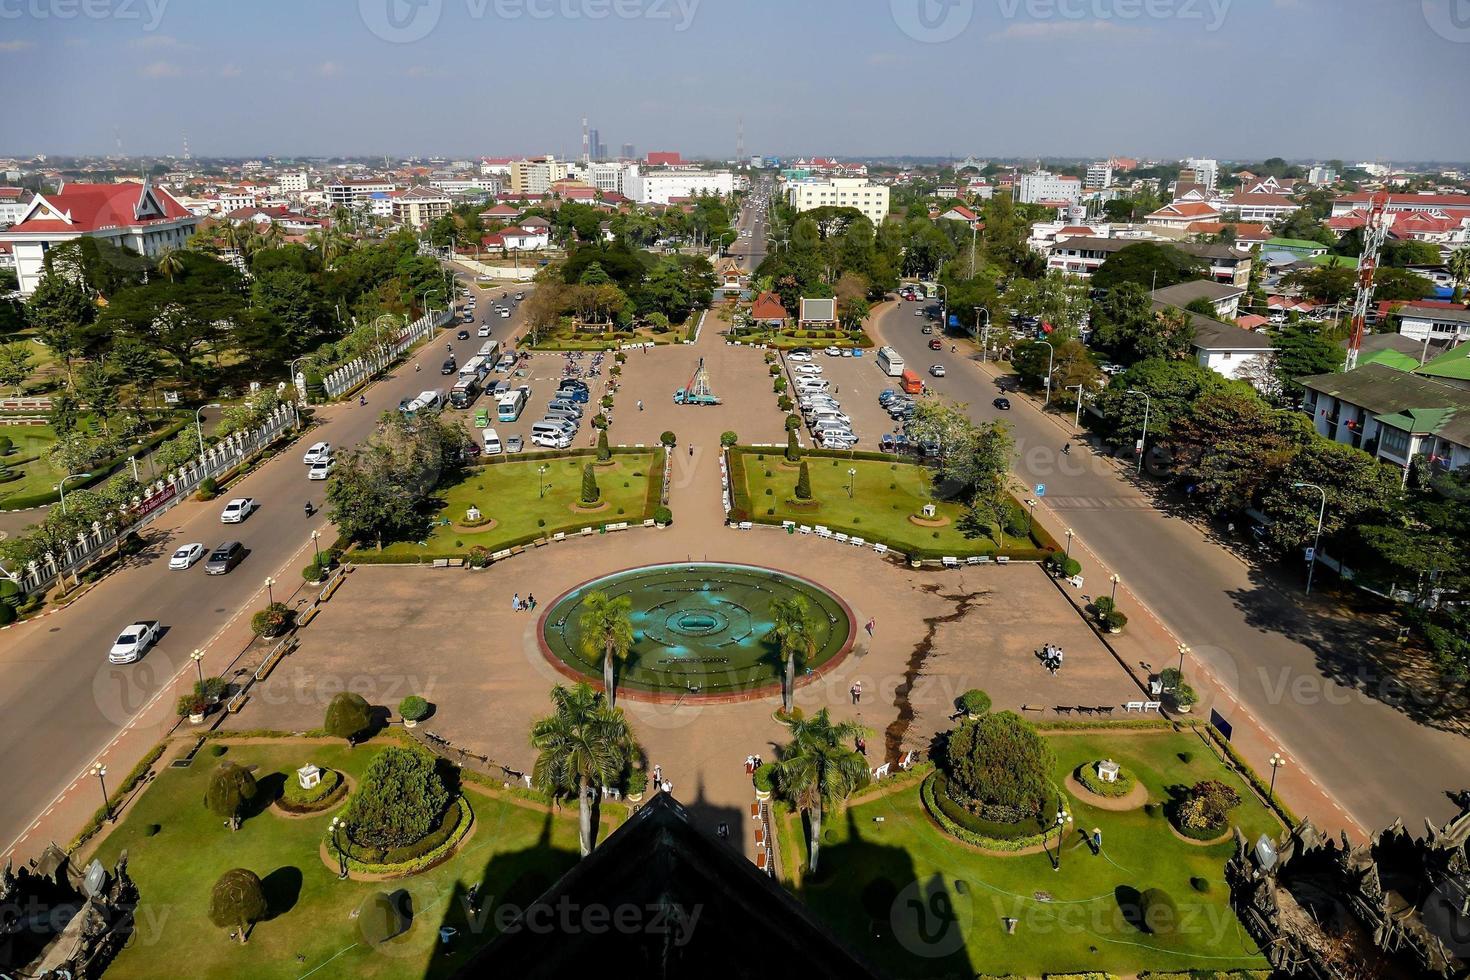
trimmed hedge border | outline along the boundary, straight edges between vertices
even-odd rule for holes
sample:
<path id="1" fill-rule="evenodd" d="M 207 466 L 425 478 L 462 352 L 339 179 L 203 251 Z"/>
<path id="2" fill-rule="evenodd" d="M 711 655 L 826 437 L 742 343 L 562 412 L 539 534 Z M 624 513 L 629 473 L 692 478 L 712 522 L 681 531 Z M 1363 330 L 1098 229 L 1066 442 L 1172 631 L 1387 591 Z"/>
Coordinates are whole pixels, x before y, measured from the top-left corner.
<path id="1" fill-rule="evenodd" d="M 378 864 L 362 862 L 348 854 L 345 859 L 349 870 L 368 875 L 395 877 L 410 875 L 434 866 L 454 849 L 468 832 L 473 822 L 473 809 L 462 794 L 455 801 L 460 816 L 455 827 L 442 842 L 423 854 L 404 861 Z M 331 844 L 330 831 L 323 836 L 328 856 L 335 859 L 339 856 Z"/>
<path id="2" fill-rule="evenodd" d="M 1272 970 L 1212 970 L 1204 969 L 1202 970 L 1170 971 L 1144 971 L 1138 974 L 1138 980 L 1269 980 L 1273 975 Z"/>
<path id="3" fill-rule="evenodd" d="M 1050 834 L 1050 830 L 1023 838 L 1011 839 L 990 838 L 966 829 L 957 824 L 943 811 L 936 798 L 935 782 L 938 775 L 937 771 L 928 775 L 920 785 L 921 801 L 932 818 L 949 834 L 966 843 L 989 850 L 1000 852 L 1017 852 L 1041 845 Z"/>
<path id="4" fill-rule="evenodd" d="M 1037 720 L 1031 724 L 1039 731 L 1069 732 L 1074 731 L 1104 731 L 1112 729 L 1178 731 L 1180 727 L 1170 720 L 1162 718 L 1139 718 L 1102 721 L 1087 721 L 1063 719 Z"/>
<path id="5" fill-rule="evenodd" d="M 1120 799 L 1128 795 L 1137 783 L 1135 778 L 1119 764 L 1118 780 L 1113 783 L 1106 783 L 1097 778 L 1094 769 L 1095 761 L 1079 765 L 1074 771 L 1073 776 L 1088 791 L 1100 797 L 1111 799 Z"/>
<path id="6" fill-rule="evenodd" d="M 331 782 L 324 776 L 318 788 L 325 787 L 325 791 L 309 799 L 289 800 L 284 790 L 281 797 L 274 801 L 274 806 L 287 813 L 295 815 L 311 814 L 330 808 L 336 804 L 348 786 L 345 776 L 340 771 L 328 768 L 323 772 L 331 774 Z M 291 786 L 288 773 L 287 787 Z"/>
<path id="7" fill-rule="evenodd" d="M 100 830 L 107 819 L 109 811 L 115 813 L 121 808 L 132 791 L 146 776 L 165 751 L 167 742 L 159 742 L 135 766 L 114 792 L 108 797 L 107 805 L 98 809 L 90 820 L 73 840 L 67 849 L 68 853 L 73 852 Z"/>
<path id="8" fill-rule="evenodd" d="M 1279 818 L 1285 822 L 1288 828 L 1294 828 L 1302 822 L 1289 807 L 1271 792 L 1267 784 L 1244 759 L 1229 741 L 1211 723 L 1203 726 L 1210 740 L 1224 752 L 1230 763 L 1247 781 L 1262 802 L 1277 814 Z"/>

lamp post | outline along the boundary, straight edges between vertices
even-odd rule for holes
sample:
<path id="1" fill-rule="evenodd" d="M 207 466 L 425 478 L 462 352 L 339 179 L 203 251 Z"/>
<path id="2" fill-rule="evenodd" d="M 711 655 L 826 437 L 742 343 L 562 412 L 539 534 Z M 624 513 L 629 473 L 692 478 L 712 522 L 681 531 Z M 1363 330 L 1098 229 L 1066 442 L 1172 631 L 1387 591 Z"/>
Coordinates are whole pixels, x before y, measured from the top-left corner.
<path id="1" fill-rule="evenodd" d="M 1073 819 L 1072 815 L 1065 810 L 1063 803 L 1059 800 L 1058 808 L 1055 820 L 1055 824 L 1058 836 L 1057 851 L 1056 857 L 1053 863 L 1053 870 L 1059 872 L 1061 867 L 1061 860 L 1064 840 L 1065 828 Z"/>
<path id="2" fill-rule="evenodd" d="M 991 318 L 990 311 L 986 308 L 978 305 L 974 307 L 976 314 L 977 329 L 980 329 L 982 345 L 982 363 L 986 363 L 988 358 L 988 332 L 990 328 Z M 983 328 L 980 327 L 979 318 L 981 312 L 985 313 L 985 322 Z"/>
<path id="3" fill-rule="evenodd" d="M 848 473 L 849 477 L 848 494 L 850 499 L 854 498 L 855 484 L 855 477 L 857 472 L 855 468 L 849 468 Z"/>
<path id="4" fill-rule="evenodd" d="M 203 405 L 196 409 L 196 430 L 198 439 L 201 458 L 206 451 L 202 429 L 202 411 L 207 408 L 212 409 L 223 407 L 218 403 L 212 403 Z"/>
<path id="5" fill-rule="evenodd" d="M 104 803 L 104 810 L 106 819 L 111 823 L 113 820 L 113 815 L 106 788 L 105 779 L 107 771 L 106 766 L 96 762 L 91 768 L 90 773 L 98 779 Z"/>
<path id="6" fill-rule="evenodd" d="M 1041 340 L 1036 341 L 1045 344 L 1049 350 L 1048 368 L 1045 380 L 1045 388 L 1043 410 L 1049 405 L 1055 349 L 1054 345 L 1049 341 Z"/>
<path id="7" fill-rule="evenodd" d="M 340 835 L 346 824 L 340 816 L 334 816 L 329 825 L 334 849 L 337 854 L 339 866 L 338 880 L 346 880 L 348 876 L 347 860 L 340 841 Z"/>
<path id="8" fill-rule="evenodd" d="M 63 514 L 67 513 L 64 489 L 67 482 L 73 480 L 87 479 L 93 475 L 89 472 L 75 474 L 69 474 L 62 479 L 56 488 L 60 495 L 59 500 Z"/>
<path id="9" fill-rule="evenodd" d="M 1030 498 L 1025 501 L 1028 508 L 1028 527 L 1027 532 L 1029 536 L 1034 527 L 1034 509 L 1037 502 L 1035 498 Z"/>
<path id="10" fill-rule="evenodd" d="M 1309 595 L 1311 590 L 1324 519 L 1325 515 L 1326 495 L 1324 488 L 1319 485 L 1299 482 L 1293 484 L 1293 489 L 1310 488 L 1318 491 L 1321 496 L 1321 501 L 1317 523 L 1311 559 L 1308 564 L 1308 574 L 1305 593 Z"/>
<path id="11" fill-rule="evenodd" d="M 1268 790 L 1268 803 L 1274 802 L 1274 786 L 1278 769 L 1287 761 L 1278 753 L 1273 753 L 1268 762 L 1271 767 L 1271 778 Z"/>
<path id="12" fill-rule="evenodd" d="M 1145 412 L 1142 431 L 1137 449 L 1138 459 L 1136 473 L 1140 475 L 1145 451 L 1147 431 L 1151 406 L 1151 396 L 1147 393 L 1134 389 L 1128 389 L 1126 393 L 1136 395 L 1140 395 L 1145 398 Z"/>
<path id="13" fill-rule="evenodd" d="M 1071 390 L 1075 388 L 1078 391 L 1076 408 L 1074 418 L 1074 428 L 1080 428 L 1080 414 L 1083 402 L 1083 396 L 1084 384 L 1065 386 L 1065 390 Z"/>
<path id="14" fill-rule="evenodd" d="M 195 663 L 198 680 L 202 689 L 204 680 L 202 672 L 202 661 L 205 655 L 203 649 L 195 648 L 190 655 L 190 659 Z"/>
<path id="15" fill-rule="evenodd" d="M 1070 559 L 1070 548 L 1074 534 L 1073 528 L 1068 527 L 1065 532 L 1067 541 L 1066 544 L 1065 557 Z"/>
<path id="16" fill-rule="evenodd" d="M 319 531 L 313 530 L 311 533 L 311 538 L 314 548 L 316 563 L 320 565 L 319 535 Z"/>
<path id="17" fill-rule="evenodd" d="M 268 596 L 268 606 L 274 606 L 273 593 L 273 586 L 276 580 L 272 577 L 267 577 L 264 581 Z"/>
<path id="18" fill-rule="evenodd" d="M 538 476 L 539 492 L 540 498 L 544 499 L 544 493 L 546 486 L 544 477 L 548 469 L 547 465 L 543 464 L 538 467 Z"/>
<path id="19" fill-rule="evenodd" d="M 935 283 L 936 289 L 942 290 L 942 294 L 940 302 L 941 306 L 941 312 L 940 321 L 941 327 L 940 334 L 942 337 L 947 321 L 947 286 L 937 281 Z"/>
<path id="20" fill-rule="evenodd" d="M 1109 580 L 1111 584 L 1111 600 L 1116 607 L 1116 593 L 1120 578 L 1116 573 L 1110 575 Z"/>

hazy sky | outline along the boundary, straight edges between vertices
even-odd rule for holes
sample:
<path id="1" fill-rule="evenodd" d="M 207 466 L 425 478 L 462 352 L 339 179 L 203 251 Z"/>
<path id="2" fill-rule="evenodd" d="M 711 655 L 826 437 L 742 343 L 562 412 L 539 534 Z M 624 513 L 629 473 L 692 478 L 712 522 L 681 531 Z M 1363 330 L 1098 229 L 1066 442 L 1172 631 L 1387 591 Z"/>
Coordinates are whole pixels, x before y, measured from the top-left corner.
<path id="1" fill-rule="evenodd" d="M 114 152 L 179 153 L 186 133 L 195 155 L 419 153 L 425 155 L 578 154 L 584 113 L 614 154 L 623 143 L 726 158 L 735 153 L 737 120 L 743 114 L 747 152 L 771 154 L 1102 155 L 1470 160 L 1470 0 L 596 0 L 0 0 L 0 154 Z"/>

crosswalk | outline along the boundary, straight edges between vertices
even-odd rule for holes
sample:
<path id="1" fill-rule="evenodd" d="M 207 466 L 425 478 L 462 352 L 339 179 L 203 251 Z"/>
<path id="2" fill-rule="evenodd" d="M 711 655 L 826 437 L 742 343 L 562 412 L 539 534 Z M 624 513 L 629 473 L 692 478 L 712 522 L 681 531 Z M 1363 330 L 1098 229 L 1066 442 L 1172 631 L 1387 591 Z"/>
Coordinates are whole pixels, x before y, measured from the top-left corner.
<path id="1" fill-rule="evenodd" d="M 1048 495 L 1045 499 L 1047 506 L 1054 511 L 1113 510 L 1156 510 L 1153 504 L 1148 498 L 1136 496 L 1103 497 L 1099 496 L 1066 496 Z"/>

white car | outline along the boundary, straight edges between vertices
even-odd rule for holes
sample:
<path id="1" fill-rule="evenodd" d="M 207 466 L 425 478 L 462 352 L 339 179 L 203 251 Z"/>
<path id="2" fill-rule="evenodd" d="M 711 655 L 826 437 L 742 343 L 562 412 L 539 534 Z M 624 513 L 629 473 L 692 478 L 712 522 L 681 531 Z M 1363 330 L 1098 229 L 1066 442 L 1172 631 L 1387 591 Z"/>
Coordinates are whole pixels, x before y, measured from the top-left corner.
<path id="1" fill-rule="evenodd" d="M 840 349 L 834 346 L 830 346 L 824 349 L 825 355 L 831 357 L 840 357 L 842 353 Z"/>
<path id="2" fill-rule="evenodd" d="M 823 370 L 818 364 L 802 364 L 793 369 L 795 373 L 801 375 L 816 376 L 823 374 Z"/>
<path id="3" fill-rule="evenodd" d="M 509 309 L 502 309 L 499 314 L 501 318 L 508 318 L 512 315 Z"/>
<path id="4" fill-rule="evenodd" d="M 311 466 L 308 472 L 308 480 L 325 480 L 334 468 L 335 462 L 333 458 L 328 457 L 318 461 Z"/>
<path id="5" fill-rule="evenodd" d="M 488 323 L 485 323 L 480 325 L 477 331 L 477 337 L 483 338 L 491 336 L 491 329 Z"/>
<path id="6" fill-rule="evenodd" d="M 254 499 L 246 497 L 232 499 L 226 505 L 220 516 L 221 523 L 242 523 L 258 506 Z"/>
<path id="7" fill-rule="evenodd" d="M 202 558 L 205 550 L 201 543 L 189 543 L 178 548 L 170 558 L 168 568 L 173 569 L 188 569 Z"/>
<path id="8" fill-rule="evenodd" d="M 332 455 L 332 448 L 329 442 L 322 441 L 312 444 L 303 456 L 303 463 L 307 465 L 312 465 L 323 459 L 329 459 Z"/>
<path id="9" fill-rule="evenodd" d="M 807 351 L 794 351 L 786 355 L 787 360 L 793 362 L 808 362 L 813 360 L 813 355 Z"/>
<path id="10" fill-rule="evenodd" d="M 108 653 L 109 662 L 115 664 L 126 664 L 136 662 L 151 644 L 156 641 L 159 635 L 159 624 L 155 621 L 140 621 L 129 626 L 122 630 Z"/>
<path id="11" fill-rule="evenodd" d="M 932 364 L 929 369 L 930 374 L 935 377 L 944 377 L 946 374 L 946 368 L 941 364 Z"/>

